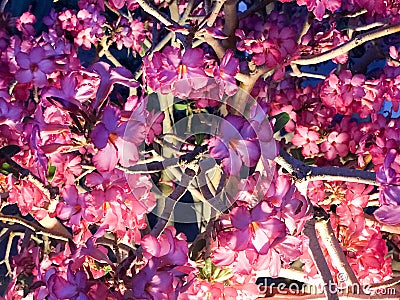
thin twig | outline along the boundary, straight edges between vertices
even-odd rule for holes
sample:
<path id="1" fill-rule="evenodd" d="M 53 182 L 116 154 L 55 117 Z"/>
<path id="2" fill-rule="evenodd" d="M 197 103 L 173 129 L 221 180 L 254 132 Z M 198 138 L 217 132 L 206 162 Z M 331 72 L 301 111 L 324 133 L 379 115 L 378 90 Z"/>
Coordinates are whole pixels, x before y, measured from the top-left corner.
<path id="1" fill-rule="evenodd" d="M 164 209 L 161 216 L 160 215 L 156 224 L 152 229 L 150 234 L 156 237 L 160 236 L 167 224 L 179 199 L 183 196 L 187 189 L 190 183 L 193 179 L 197 172 L 187 167 L 183 175 L 180 183 L 167 198 Z"/>
<path id="2" fill-rule="evenodd" d="M 260 11 L 263 8 L 274 1 L 275 0 L 264 0 L 260 1 L 254 1 L 254 4 L 249 8 L 245 11 L 239 14 L 238 15 L 239 20 L 240 20 L 249 16 Z"/>
<path id="3" fill-rule="evenodd" d="M 153 16 L 154 17 L 166 26 L 178 25 L 179 24 L 172 20 L 168 17 L 160 12 L 149 3 L 145 0 L 138 0 L 136 1 L 146 13 Z"/>
<path id="4" fill-rule="evenodd" d="M 206 23 L 208 27 L 212 27 L 219 13 L 224 5 L 224 3 L 227 1 L 225 0 L 219 0 L 215 1 L 215 4 L 208 19 Z"/>
<path id="5" fill-rule="evenodd" d="M 383 289 L 391 287 L 395 285 L 396 285 L 400 284 L 400 277 L 395 277 L 381 283 L 377 283 L 371 284 L 368 288 L 371 290 Z"/>
<path id="6" fill-rule="evenodd" d="M 103 49 L 103 52 L 106 58 L 112 63 L 113 63 L 115 67 L 121 67 L 122 65 L 114 56 L 109 50 L 108 47 L 107 49 Z"/>
<path id="7" fill-rule="evenodd" d="M 162 161 L 156 161 L 144 164 L 137 164 L 133 166 L 128 167 L 124 167 L 120 165 L 117 165 L 116 168 L 121 170 L 128 174 L 149 173 L 159 172 L 171 167 L 178 166 L 179 164 L 179 159 L 177 158 L 167 158 Z"/>
<path id="8" fill-rule="evenodd" d="M 5 215 L 0 213 L 0 221 L 2 222 L 6 222 L 23 225 L 25 228 L 29 229 L 36 234 L 37 234 L 49 237 L 60 240 L 67 241 L 72 237 L 70 234 L 69 236 L 59 233 L 61 232 L 53 232 L 52 230 L 45 228 L 43 228 L 37 225 L 32 222 L 28 221 L 17 216 L 13 216 Z"/>
<path id="9" fill-rule="evenodd" d="M 11 265 L 10 262 L 11 247 L 12 247 L 14 237 L 23 237 L 24 233 L 20 232 L 11 232 L 8 237 L 8 240 L 5 252 L 4 260 L 0 261 L 0 264 L 5 264 L 7 269 L 7 273 L 6 276 L 7 276 L 11 275 L 12 271 Z"/>
<path id="10" fill-rule="evenodd" d="M 300 71 L 300 70 L 297 65 L 293 64 L 291 64 L 292 72 L 290 75 L 296 77 L 307 77 L 312 78 L 321 79 L 323 80 L 327 78 L 325 77 L 327 76 L 318 74 L 305 72 Z"/>

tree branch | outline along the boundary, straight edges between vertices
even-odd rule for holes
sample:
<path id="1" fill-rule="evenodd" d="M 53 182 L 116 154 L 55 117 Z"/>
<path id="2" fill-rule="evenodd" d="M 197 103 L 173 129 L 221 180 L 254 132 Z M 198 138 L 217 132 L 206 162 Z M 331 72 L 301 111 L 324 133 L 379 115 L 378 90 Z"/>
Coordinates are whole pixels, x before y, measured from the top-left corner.
<path id="1" fill-rule="evenodd" d="M 345 275 L 342 279 L 349 282 L 351 288 L 356 287 L 359 292 L 361 286 L 356 277 L 351 267 L 348 262 L 346 257 L 339 243 L 331 226 L 329 216 L 323 209 L 319 209 L 321 217 L 317 217 L 315 224 L 316 229 L 320 235 L 321 239 L 329 253 L 332 262 L 337 269 L 340 274 Z M 345 282 L 339 282 L 342 283 L 346 283 L 346 286 L 350 286 Z"/>
<path id="2" fill-rule="evenodd" d="M 285 151 L 281 149 L 279 156 L 275 158 L 275 161 L 290 173 L 296 179 L 297 183 L 301 183 L 320 180 L 335 181 L 341 181 L 362 183 L 365 184 L 379 186 L 379 184 L 376 180 L 376 176 L 375 172 L 344 168 L 332 167 L 321 167 L 309 166 L 295 158 Z"/>
<path id="3" fill-rule="evenodd" d="M 156 224 L 151 231 L 150 234 L 157 237 L 162 233 L 166 226 L 171 216 L 176 204 L 186 191 L 190 183 L 193 179 L 197 172 L 187 167 L 183 175 L 180 183 L 166 199 L 170 201 L 166 201 L 164 209 L 161 216 L 160 215 Z"/>
<path id="4" fill-rule="evenodd" d="M 173 26 L 171 25 L 179 26 L 179 24 L 172 20 L 171 19 L 160 12 L 149 3 L 145 0 L 138 0 L 136 1 L 146 13 L 153 16 L 154 17 L 166 26 Z"/>
<path id="5" fill-rule="evenodd" d="M 334 49 L 318 54 L 307 57 L 300 58 L 292 61 L 293 64 L 303 65 L 307 65 L 316 64 L 330 60 L 340 55 L 344 54 L 353 49 L 369 41 L 395 33 L 400 32 L 400 23 L 395 25 L 387 26 L 374 30 L 370 32 L 359 35 L 351 40 L 341 45 Z"/>
<path id="6" fill-rule="evenodd" d="M 337 292 L 336 286 L 333 280 L 332 275 L 323 253 L 320 247 L 318 239 L 316 234 L 315 223 L 315 219 L 311 217 L 306 223 L 304 227 L 303 232 L 309 239 L 309 253 L 322 277 L 324 284 L 323 289 L 324 287 L 324 292 L 328 300 L 335 300 L 339 299 Z"/>
<path id="7" fill-rule="evenodd" d="M 72 235 L 65 234 L 60 232 L 55 232 L 49 229 L 40 227 L 34 223 L 17 216 L 11 216 L 0 213 L 0 221 L 3 222 L 7 222 L 15 224 L 19 224 L 32 231 L 33 233 L 45 236 L 64 241 L 69 241 L 72 237 Z"/>
<path id="8" fill-rule="evenodd" d="M 225 13 L 224 21 L 225 19 L 224 28 L 224 32 L 228 37 L 228 39 L 224 40 L 223 43 L 224 44 L 226 48 L 235 49 L 235 41 L 236 39 L 235 32 L 239 24 L 239 21 L 237 11 L 237 0 L 229 0 L 225 2 L 224 9 L 224 15 Z"/>
<path id="9" fill-rule="evenodd" d="M 215 4 L 213 8 L 209 17 L 208 18 L 206 23 L 208 27 L 212 27 L 213 26 L 216 19 L 217 18 L 219 13 L 224 5 L 224 2 L 225 4 L 226 0 L 218 0 L 214 2 L 216 3 Z"/>

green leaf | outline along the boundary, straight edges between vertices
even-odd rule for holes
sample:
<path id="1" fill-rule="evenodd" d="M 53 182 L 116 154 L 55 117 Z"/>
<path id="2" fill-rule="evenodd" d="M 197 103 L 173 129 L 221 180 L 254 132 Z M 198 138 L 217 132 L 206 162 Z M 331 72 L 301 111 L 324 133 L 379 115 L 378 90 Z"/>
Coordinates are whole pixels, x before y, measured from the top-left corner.
<path id="1" fill-rule="evenodd" d="M 215 281 L 219 282 L 223 282 L 227 280 L 233 276 L 231 269 L 226 267 L 227 268 L 225 268 L 219 272 L 218 277 L 215 277 Z"/>
<path id="2" fill-rule="evenodd" d="M 291 149 L 290 152 L 292 156 L 298 160 L 302 161 L 303 162 L 304 162 L 304 158 L 305 159 L 301 152 L 301 148 L 294 148 L 296 149 Z"/>
<path id="3" fill-rule="evenodd" d="M 185 104 L 175 103 L 174 106 L 175 109 L 178 110 L 187 110 L 188 106 L 189 105 Z"/>
<path id="4" fill-rule="evenodd" d="M 290 118 L 289 114 L 285 112 L 282 112 L 277 115 L 270 117 L 273 118 L 276 120 L 274 126 L 274 133 L 278 132 L 279 131 L 289 122 Z"/>
<path id="5" fill-rule="evenodd" d="M 106 265 L 104 269 L 105 273 L 104 275 L 105 275 L 111 272 L 112 271 L 112 267 L 108 265 L 107 266 Z"/>
<path id="6" fill-rule="evenodd" d="M 55 166 L 49 165 L 48 169 L 48 173 L 47 177 L 48 181 L 52 181 L 52 178 L 53 180 L 55 174 L 56 168 Z"/>
<path id="7" fill-rule="evenodd" d="M 200 145 L 204 142 L 205 136 L 204 134 L 200 133 L 201 134 L 197 134 L 195 135 L 196 145 Z"/>
<path id="8" fill-rule="evenodd" d="M 315 165 L 315 159 L 313 158 L 306 158 L 305 160 L 304 158 L 304 163 L 309 166 L 313 165 L 314 163 Z"/>
<path id="9" fill-rule="evenodd" d="M 0 173 L 1 173 L 5 175 L 7 175 L 13 171 L 10 169 L 10 165 L 8 163 L 4 162 L 3 164 L 2 162 Z"/>
<path id="10" fill-rule="evenodd" d="M 205 278 L 209 279 L 212 273 L 212 263 L 210 258 L 208 258 L 205 260 L 205 264 L 203 268 L 202 267 L 202 272 Z"/>

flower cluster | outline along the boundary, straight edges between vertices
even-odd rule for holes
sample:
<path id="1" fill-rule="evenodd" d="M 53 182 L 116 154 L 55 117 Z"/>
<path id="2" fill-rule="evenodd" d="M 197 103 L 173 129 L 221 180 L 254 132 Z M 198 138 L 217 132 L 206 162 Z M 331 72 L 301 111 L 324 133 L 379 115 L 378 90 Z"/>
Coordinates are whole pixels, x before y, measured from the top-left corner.
<path id="1" fill-rule="evenodd" d="M 242 29 L 238 29 L 235 34 L 240 38 L 237 46 L 239 50 L 244 51 L 251 56 L 252 61 L 259 66 L 264 65 L 268 68 L 275 68 L 279 70 L 279 74 L 283 72 L 283 67 L 289 64 L 290 60 L 296 58 L 298 51 L 296 41 L 295 42 L 297 32 L 296 27 L 286 25 L 287 21 L 288 21 L 284 15 L 275 14 L 273 13 L 270 17 L 269 21 L 265 24 L 263 28 L 258 31 L 254 31 L 246 32 Z"/>

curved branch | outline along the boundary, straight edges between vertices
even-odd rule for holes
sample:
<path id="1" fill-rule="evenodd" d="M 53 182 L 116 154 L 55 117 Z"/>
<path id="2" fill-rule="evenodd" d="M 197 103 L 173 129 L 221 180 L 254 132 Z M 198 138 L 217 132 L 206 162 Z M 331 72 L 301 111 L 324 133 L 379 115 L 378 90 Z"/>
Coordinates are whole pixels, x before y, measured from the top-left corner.
<path id="1" fill-rule="evenodd" d="M 395 25 L 387 26 L 359 35 L 351 40 L 334 49 L 318 54 L 307 57 L 300 58 L 292 61 L 291 63 L 301 65 L 305 65 L 316 64 L 330 60 L 340 55 L 344 54 L 353 49 L 367 42 L 381 37 L 400 32 L 400 23 Z"/>
<path id="2" fill-rule="evenodd" d="M 275 158 L 275 161 L 290 173 L 296 179 L 297 183 L 303 183 L 311 181 L 323 180 L 332 181 L 341 181 L 361 183 L 371 185 L 379 186 L 379 184 L 376 180 L 376 173 L 367 171 L 346 168 L 330 167 L 321 167 L 309 166 L 295 158 L 282 149 L 279 156 Z"/>

